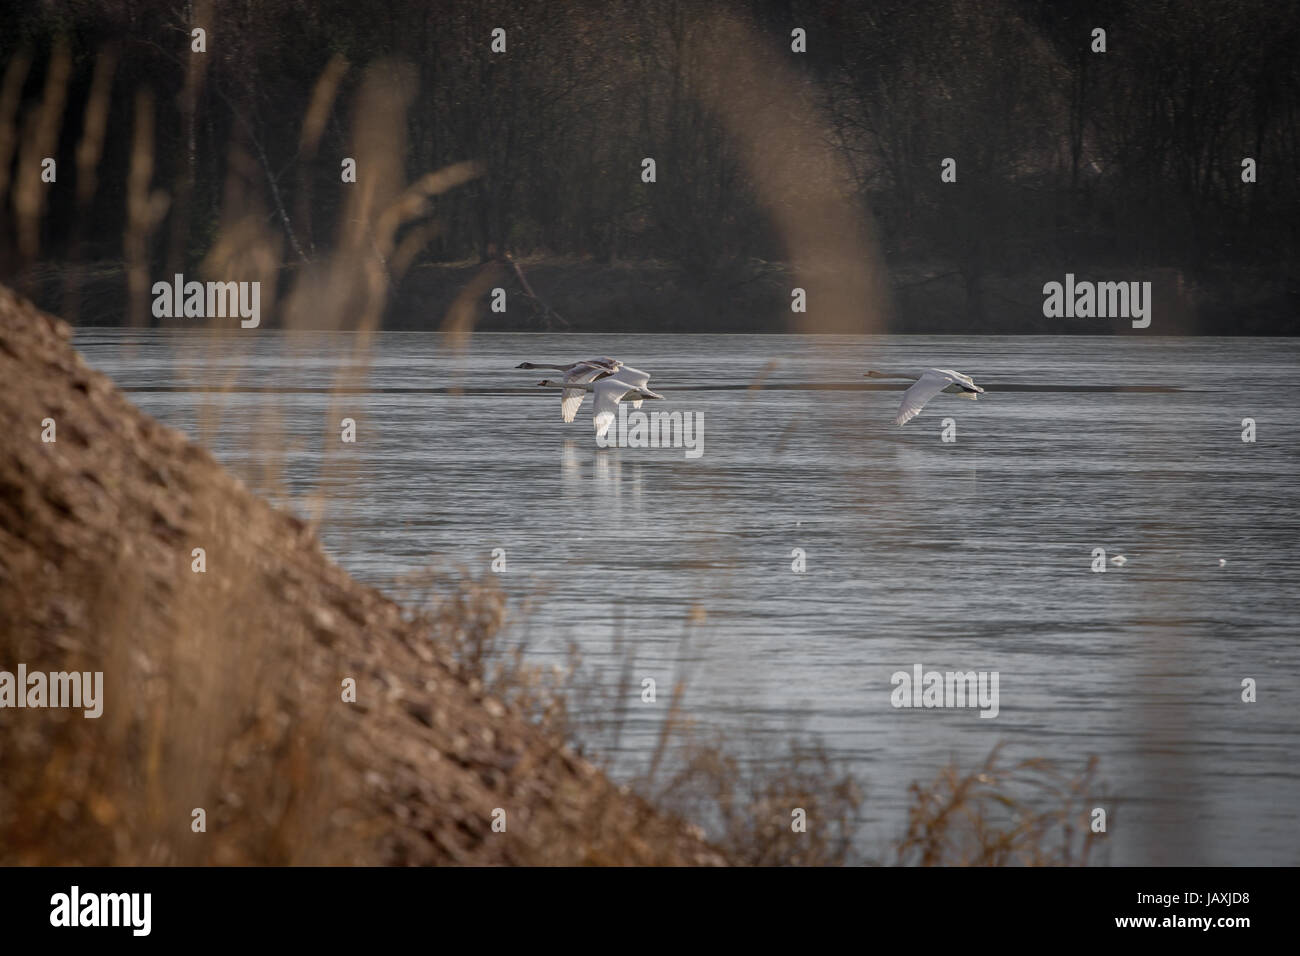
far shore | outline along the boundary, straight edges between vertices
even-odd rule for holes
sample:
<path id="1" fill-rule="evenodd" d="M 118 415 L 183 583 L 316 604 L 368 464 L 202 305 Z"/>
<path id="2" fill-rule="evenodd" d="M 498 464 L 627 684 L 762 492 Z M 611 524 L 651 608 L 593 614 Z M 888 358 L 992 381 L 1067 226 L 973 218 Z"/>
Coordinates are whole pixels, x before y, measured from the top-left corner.
<path id="1" fill-rule="evenodd" d="M 1291 280 L 1238 270 L 1198 281 L 1174 268 L 1123 269 L 1102 264 L 1029 269 L 1009 274 L 989 274 L 973 280 L 948 263 L 914 261 L 889 265 L 890 313 L 873 322 L 864 316 L 861 331 L 900 334 L 1010 335 L 1015 334 L 1294 335 L 1300 327 L 1300 294 Z M 510 266 L 501 261 L 428 263 L 413 267 L 393 291 L 382 323 L 385 330 L 438 331 L 456 296 L 484 269 L 494 270 L 493 286 L 505 290 L 505 312 L 493 311 L 489 295 L 479 302 L 474 326 L 477 331 L 506 332 L 747 333 L 794 332 L 799 324 L 790 303 L 796 280 L 787 264 L 755 260 L 733 263 L 705 273 L 657 260 L 601 262 L 588 259 L 524 257 L 517 259 L 528 290 Z M 40 307 L 64 315 L 77 326 L 128 326 L 126 280 L 120 261 L 106 260 L 81 265 L 53 262 L 10 280 Z M 1067 274 L 1096 281 L 1150 282 L 1153 321 L 1143 330 L 1123 318 L 1049 317 L 1044 314 L 1044 284 L 1062 281 Z M 279 327 L 273 303 L 266 302 L 264 329 Z M 279 285 L 282 294 L 293 285 L 294 268 L 285 267 Z M 808 316 L 816 323 L 816 287 L 808 289 Z M 184 319 L 158 322 L 150 317 L 149 323 L 183 327 Z"/>

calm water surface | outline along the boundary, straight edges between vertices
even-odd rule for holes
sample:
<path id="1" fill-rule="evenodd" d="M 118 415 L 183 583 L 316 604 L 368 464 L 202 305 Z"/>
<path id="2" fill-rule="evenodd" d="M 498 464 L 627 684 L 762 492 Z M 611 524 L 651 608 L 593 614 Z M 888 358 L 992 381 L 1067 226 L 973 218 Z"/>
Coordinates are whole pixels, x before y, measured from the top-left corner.
<path id="1" fill-rule="evenodd" d="M 248 482 L 306 516 L 321 496 L 325 547 L 354 574 L 381 587 L 424 567 L 486 571 L 496 547 L 506 551 L 505 586 L 529 600 L 528 641 L 537 660 L 561 662 L 571 641 L 612 680 L 627 652 L 636 678 L 656 678 L 660 705 L 632 704 L 613 759 L 626 775 L 645 769 L 676 675 L 687 675 L 686 709 L 700 723 L 744 739 L 755 760 L 772 760 L 792 731 L 819 738 L 865 785 L 861 851 L 881 859 L 904 826 L 908 783 L 932 778 L 947 760 L 974 767 L 1000 741 L 1009 759 L 1050 756 L 1077 770 L 1094 753 L 1110 796 L 1110 863 L 1300 864 L 1300 662 L 1296 621 L 1300 576 L 1295 389 L 1300 383 L 1300 339 L 1169 339 L 1126 337 L 832 337 L 477 334 L 462 352 L 435 333 L 384 333 L 373 338 L 366 370 L 348 377 L 358 339 L 350 334 L 200 333 L 82 330 L 76 344 L 148 413 L 199 438 Z M 645 408 L 704 413 L 704 455 L 689 461 L 680 449 L 596 448 L 587 404 L 573 425 L 560 422 L 558 393 L 530 387 L 545 373 L 514 370 L 519 361 L 560 363 L 608 353 L 649 371 L 668 400 Z M 766 371 L 766 384 L 861 384 L 866 368 L 918 369 L 933 365 L 962 369 L 990 390 L 977 404 L 941 394 L 904 429 L 892 425 L 898 390 L 746 389 Z M 992 720 L 969 710 L 893 709 L 890 675 L 918 664 L 927 670 L 998 671 L 1001 712 Z M 1179 392 L 997 391 L 997 385 L 1173 385 Z M 1089 570 L 1096 547 L 1129 561 L 1100 575 Z M 338 420 L 356 420 L 358 443 L 340 443 Z M 1258 682 L 1258 703 L 1241 702 L 1243 678 Z M 1242 442 L 1242 419 L 1257 422 L 1258 441 Z M 792 572 L 793 549 L 806 552 L 807 572 Z M 941 423 L 952 417 L 957 441 L 941 442 Z"/>

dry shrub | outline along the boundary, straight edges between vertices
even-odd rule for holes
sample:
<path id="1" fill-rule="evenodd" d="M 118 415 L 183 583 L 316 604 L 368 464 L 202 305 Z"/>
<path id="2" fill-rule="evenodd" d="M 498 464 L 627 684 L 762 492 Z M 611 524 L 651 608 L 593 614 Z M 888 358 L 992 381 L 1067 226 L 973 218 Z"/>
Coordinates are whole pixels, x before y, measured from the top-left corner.
<path id="1" fill-rule="evenodd" d="M 1000 745 L 993 749 L 980 769 L 964 773 L 953 764 L 943 769 L 931 784 L 912 783 L 908 830 L 898 847 L 898 861 L 903 864 L 1004 866 L 1009 865 L 1088 865 L 1094 845 L 1105 837 L 1090 830 L 1088 813 L 1101 800 L 1097 792 L 1097 757 L 1091 756 L 1080 773 L 1069 774 L 1053 761 L 1034 758 L 1003 766 Z"/>
<path id="2" fill-rule="evenodd" d="M 839 866 L 858 861 L 854 846 L 862 791 L 856 779 L 818 744 L 791 740 L 784 754 L 774 755 L 776 759 L 738 759 L 727 739 L 719 737 L 712 743 L 687 743 L 680 768 L 656 789 L 656 801 L 704 824 L 705 830 L 734 864 L 757 866 Z M 804 830 L 795 830 L 796 820 L 803 821 Z"/>
<path id="3" fill-rule="evenodd" d="M 545 732 L 576 742 L 569 716 L 570 701 L 580 698 L 584 689 L 578 686 L 581 659 L 576 645 L 570 645 L 565 667 L 547 667 L 529 660 L 528 628 L 521 626 L 517 640 L 507 639 L 509 597 L 492 574 L 475 578 L 463 569 L 454 572 L 428 568 L 400 575 L 395 590 L 411 624 L 429 635 L 441 663 L 474 689 L 522 715 Z"/>

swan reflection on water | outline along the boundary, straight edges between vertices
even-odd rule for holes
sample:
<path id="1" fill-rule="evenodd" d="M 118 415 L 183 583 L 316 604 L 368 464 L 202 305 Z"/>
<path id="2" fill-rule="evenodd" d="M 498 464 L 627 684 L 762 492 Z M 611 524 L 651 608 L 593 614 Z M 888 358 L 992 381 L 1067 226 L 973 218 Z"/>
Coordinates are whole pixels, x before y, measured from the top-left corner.
<path id="1" fill-rule="evenodd" d="M 560 452 L 561 479 L 566 491 L 577 494 L 595 494 L 604 498 L 626 496 L 639 501 L 642 491 L 642 475 L 640 463 L 624 463 L 617 449 L 597 449 L 566 438 Z M 592 464 L 589 482 L 584 474 L 584 465 L 587 461 Z"/>

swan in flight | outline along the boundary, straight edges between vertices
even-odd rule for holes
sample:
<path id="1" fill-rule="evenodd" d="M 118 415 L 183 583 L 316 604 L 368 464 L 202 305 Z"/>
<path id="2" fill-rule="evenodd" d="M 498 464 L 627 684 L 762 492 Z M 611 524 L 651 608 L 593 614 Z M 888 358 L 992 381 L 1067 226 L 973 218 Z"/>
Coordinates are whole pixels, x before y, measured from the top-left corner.
<path id="1" fill-rule="evenodd" d="M 643 387 L 647 385 L 650 375 L 626 365 L 619 360 L 609 357 L 601 357 L 577 362 L 567 366 L 539 364 L 524 362 L 515 367 L 521 369 L 552 369 L 565 373 L 565 385 L 572 385 L 562 392 L 561 408 L 563 422 L 573 422 L 587 389 L 579 387 L 618 373 L 620 378 L 630 385 Z M 633 402 L 633 408 L 641 408 L 641 398 Z"/>
<path id="2" fill-rule="evenodd" d="M 976 400 L 985 390 L 975 384 L 969 376 L 954 370 L 931 368 L 924 371 L 919 377 L 909 374 L 890 374 L 873 371 L 866 372 L 865 377 L 908 379 L 916 379 L 904 393 L 896 419 L 896 424 L 901 426 L 919 414 L 925 404 L 936 395 L 942 392 L 959 395 L 964 398 Z"/>
<path id="3" fill-rule="evenodd" d="M 618 403 L 631 398 L 634 407 L 639 408 L 644 399 L 663 399 L 664 396 L 647 388 L 643 382 L 649 378 L 648 374 L 636 372 L 635 381 L 624 380 L 621 371 L 617 377 L 609 376 L 590 382 L 575 382 L 568 379 L 562 382 L 543 380 L 537 385 L 551 387 L 558 387 L 570 391 L 578 391 L 580 400 L 582 394 L 589 391 L 594 395 L 594 412 L 593 423 L 597 439 L 604 437 L 617 414 Z M 625 365 L 623 371 L 629 370 Z"/>

